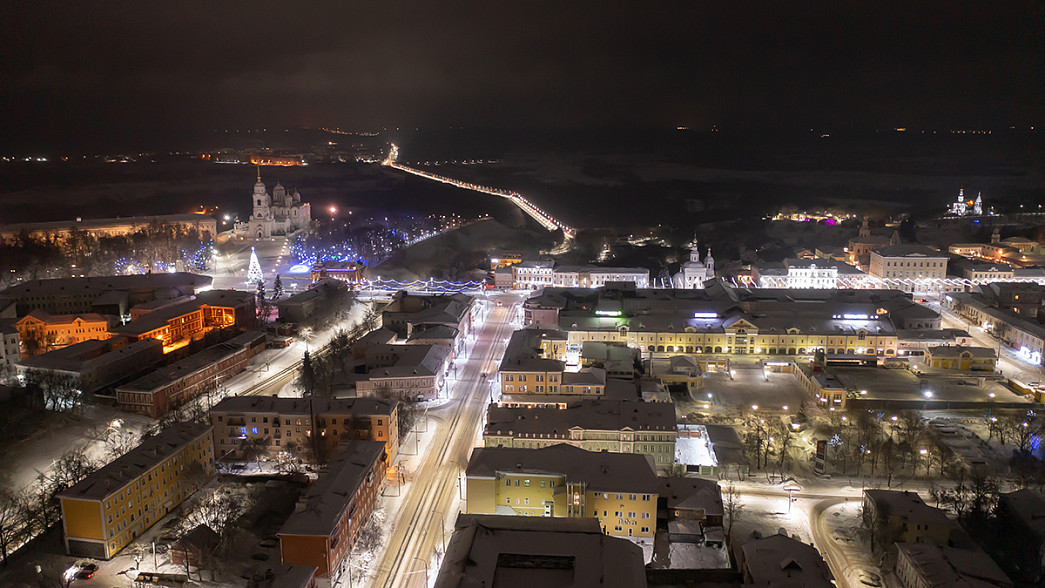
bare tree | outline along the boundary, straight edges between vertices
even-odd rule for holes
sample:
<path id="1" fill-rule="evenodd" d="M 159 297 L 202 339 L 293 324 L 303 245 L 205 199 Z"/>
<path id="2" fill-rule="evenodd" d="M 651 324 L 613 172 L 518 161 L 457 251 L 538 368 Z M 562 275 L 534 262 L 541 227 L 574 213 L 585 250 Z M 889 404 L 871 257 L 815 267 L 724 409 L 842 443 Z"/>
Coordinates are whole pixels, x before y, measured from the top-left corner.
<path id="1" fill-rule="evenodd" d="M 0 556 L 3 567 L 7 567 L 10 547 L 18 543 L 20 539 L 24 537 L 25 529 L 25 523 L 22 511 L 19 506 L 17 494 L 6 487 L 0 487 Z"/>
<path id="2" fill-rule="evenodd" d="M 724 514 L 728 519 L 728 524 L 726 532 L 727 541 L 731 541 L 731 534 L 734 524 L 742 518 L 743 514 L 744 506 L 741 500 L 741 495 L 734 485 L 731 483 L 723 494 L 723 506 Z"/>

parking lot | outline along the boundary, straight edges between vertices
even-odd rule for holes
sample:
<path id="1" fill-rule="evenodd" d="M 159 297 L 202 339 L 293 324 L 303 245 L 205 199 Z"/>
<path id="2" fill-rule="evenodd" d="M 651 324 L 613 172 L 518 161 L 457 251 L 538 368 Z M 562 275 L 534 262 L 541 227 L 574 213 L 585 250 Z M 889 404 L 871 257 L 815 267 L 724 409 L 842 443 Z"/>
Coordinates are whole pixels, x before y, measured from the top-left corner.
<path id="1" fill-rule="evenodd" d="M 750 410 L 752 406 L 758 406 L 760 410 L 778 411 L 783 410 L 797 410 L 808 396 L 791 373 L 764 373 L 759 364 L 734 364 L 731 373 L 707 373 L 704 389 L 694 394 L 699 401 L 699 394 L 711 394 L 712 409 L 727 412 L 733 412 L 739 410 Z"/>

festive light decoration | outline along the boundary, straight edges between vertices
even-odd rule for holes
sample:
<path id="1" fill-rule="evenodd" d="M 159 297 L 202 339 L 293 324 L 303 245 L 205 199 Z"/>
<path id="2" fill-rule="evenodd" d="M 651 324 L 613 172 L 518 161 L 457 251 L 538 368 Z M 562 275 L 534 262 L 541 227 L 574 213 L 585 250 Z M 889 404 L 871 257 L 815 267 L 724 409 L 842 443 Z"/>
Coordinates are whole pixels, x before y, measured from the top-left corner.
<path id="1" fill-rule="evenodd" d="M 254 284 L 264 281 L 263 275 L 257 255 L 254 246 L 251 249 L 251 256 L 247 276 L 247 283 Z"/>

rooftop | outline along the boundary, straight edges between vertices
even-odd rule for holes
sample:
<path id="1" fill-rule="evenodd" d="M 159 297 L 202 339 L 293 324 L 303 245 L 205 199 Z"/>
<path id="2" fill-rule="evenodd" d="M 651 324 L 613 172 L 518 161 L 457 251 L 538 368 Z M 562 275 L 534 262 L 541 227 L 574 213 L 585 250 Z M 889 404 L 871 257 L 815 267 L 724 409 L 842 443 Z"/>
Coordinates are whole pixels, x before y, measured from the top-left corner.
<path id="1" fill-rule="evenodd" d="M 786 536 L 777 534 L 765 538 L 748 540 L 741 548 L 744 558 L 744 570 L 751 576 L 753 584 L 781 588 L 785 587 L 804 588 L 820 587 L 829 588 L 834 586 L 832 574 L 817 550 L 812 546 Z"/>
<path id="2" fill-rule="evenodd" d="M 383 461 L 385 452 L 385 443 L 378 441 L 348 441 L 343 443 L 338 453 L 329 463 L 316 481 L 305 492 L 303 499 L 305 504 L 304 509 L 293 512 L 278 533 L 280 535 L 315 535 L 328 536 L 341 517 L 342 513 L 371 473 L 376 462 Z"/>
<path id="3" fill-rule="evenodd" d="M 211 426 L 193 423 L 175 423 L 154 436 L 146 438 L 134 449 L 106 465 L 60 494 L 62 498 L 86 500 L 102 500 L 118 491 L 123 487 L 178 451 L 187 444 L 202 437 L 210 438 Z"/>
<path id="4" fill-rule="evenodd" d="M 264 339 L 264 333 L 257 331 L 251 331 L 237 336 L 225 342 L 217 344 L 163 367 L 158 368 L 154 371 L 125 385 L 119 387 L 119 390 L 140 393 L 150 393 L 211 366 L 228 357 L 232 356 L 259 339 Z"/>
<path id="5" fill-rule="evenodd" d="M 896 543 L 898 552 L 908 559 L 914 568 L 933 586 L 946 586 L 956 588 L 984 588 L 990 586 L 1011 586 L 1012 582 L 990 557 L 980 549 L 958 549 L 947 546 L 940 546 L 930 543 L 920 544 Z"/>
<path id="6" fill-rule="evenodd" d="M 950 521 L 942 510 L 928 506 L 916 492 L 892 490 L 869 489 L 864 491 L 865 496 L 873 502 L 880 510 L 884 506 L 889 517 L 898 516 L 910 521 L 916 521 L 924 523 L 949 524 Z"/>
<path id="7" fill-rule="evenodd" d="M 477 448 L 473 450 L 467 468 L 467 476 L 493 478 L 499 473 L 524 473 L 561 475 L 571 482 L 584 482 L 589 490 L 612 492 L 658 493 L 658 484 L 652 460 L 647 455 L 601 452 L 591 452 L 566 444 L 559 444 L 539 449 L 505 448 Z"/>
<path id="8" fill-rule="evenodd" d="M 704 511 L 706 515 L 724 515 L 721 491 L 717 481 L 703 478 L 671 476 L 659 478 L 660 490 L 659 494 L 661 498 L 666 498 L 668 510 L 679 508 L 688 510 L 699 509 Z"/>
<path id="9" fill-rule="evenodd" d="M 177 273 L 162 273 L 139 275 L 49 279 L 28 281 L 14 285 L 0 292 L 0 297 L 46 296 L 69 292 L 99 293 L 112 290 L 127 290 L 171 288 L 188 286 L 198 290 L 211 285 L 212 280 L 210 276 L 179 272 Z"/>
<path id="10" fill-rule="evenodd" d="M 484 586 L 504 588 L 531 588 L 537 585 L 554 586 L 644 588 L 646 580 L 642 549 L 626 539 L 611 537 L 602 533 L 598 520 L 593 518 L 551 518 L 460 514 L 434 586 L 438 588 L 465 588 Z"/>
<path id="11" fill-rule="evenodd" d="M 306 414 L 314 413 L 319 414 L 379 414 L 390 415 L 394 410 L 398 402 L 392 400 L 373 398 L 346 398 L 314 399 L 310 402 L 308 398 L 283 398 L 267 396 L 230 396 L 222 400 L 212 408 L 212 412 L 237 413 L 270 413 L 283 415 Z"/>
<path id="12" fill-rule="evenodd" d="M 676 432 L 676 419 L 674 403 L 651 403 L 631 401 L 577 400 L 568 403 L 566 409 L 550 408 L 510 408 L 491 405 L 488 409 L 488 420 L 484 435 L 511 434 L 515 436 L 543 437 L 550 436 L 568 438 L 571 429 L 578 428 L 586 430 L 613 431 L 633 430 Z"/>
<path id="13" fill-rule="evenodd" d="M 225 307 L 233 307 L 250 302 L 255 296 L 254 292 L 230 290 L 214 290 L 200 293 L 193 299 L 156 310 L 124 325 L 115 327 L 112 332 L 123 334 L 140 336 L 165 326 L 169 320 L 194 312 L 204 306 Z"/>
<path id="14" fill-rule="evenodd" d="M 889 257 L 893 258 L 900 257 L 920 257 L 948 259 L 947 254 L 927 246 L 918 244 L 897 244 L 875 250 L 871 254 L 872 256 L 877 255 L 883 257 Z"/>

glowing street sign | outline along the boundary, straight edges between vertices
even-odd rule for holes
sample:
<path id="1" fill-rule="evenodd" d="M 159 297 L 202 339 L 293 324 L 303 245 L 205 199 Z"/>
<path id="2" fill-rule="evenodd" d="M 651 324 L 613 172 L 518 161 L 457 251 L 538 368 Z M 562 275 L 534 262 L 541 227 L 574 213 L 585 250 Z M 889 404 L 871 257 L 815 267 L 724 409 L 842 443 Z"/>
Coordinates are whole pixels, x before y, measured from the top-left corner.
<path id="1" fill-rule="evenodd" d="M 713 319 L 718 318 L 718 314 L 714 312 L 695 312 L 693 317 L 699 319 Z"/>

